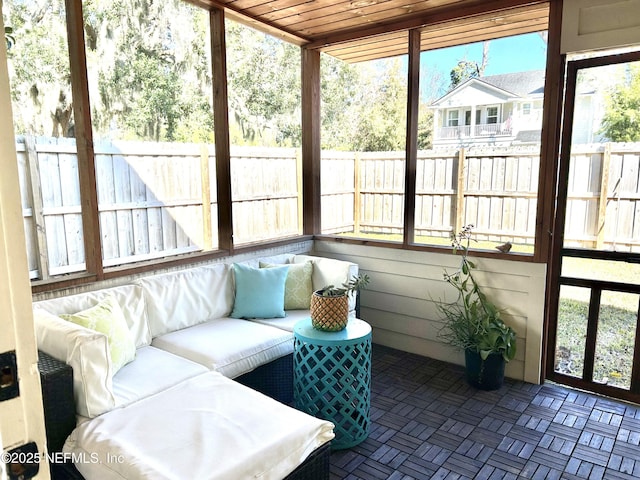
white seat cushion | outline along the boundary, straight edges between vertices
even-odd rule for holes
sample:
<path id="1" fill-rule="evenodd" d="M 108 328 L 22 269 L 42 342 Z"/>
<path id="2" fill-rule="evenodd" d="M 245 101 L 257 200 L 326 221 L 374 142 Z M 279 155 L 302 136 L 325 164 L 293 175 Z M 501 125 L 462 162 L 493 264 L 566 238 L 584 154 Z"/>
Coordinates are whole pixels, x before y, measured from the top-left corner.
<path id="1" fill-rule="evenodd" d="M 286 316 L 282 318 L 264 319 L 250 319 L 257 323 L 274 327 L 290 332 L 293 332 L 294 325 L 299 321 L 310 317 L 310 312 L 307 308 L 302 310 L 286 310 Z"/>
<path id="2" fill-rule="evenodd" d="M 173 332 L 154 338 L 152 345 L 203 365 L 212 370 L 217 371 L 228 377 L 233 378 L 253 370 L 257 367 L 293 352 L 293 335 L 289 332 L 250 321 L 225 317 L 213 320 L 181 330 Z"/>
<path id="3" fill-rule="evenodd" d="M 209 371 L 206 367 L 163 350 L 150 346 L 146 346 L 137 350 L 135 360 L 122 368 L 113 376 L 112 383 L 116 406 L 123 406 L 167 389 L 187 379 Z"/>
<path id="4" fill-rule="evenodd" d="M 72 433 L 65 444 L 64 451 L 72 455 L 79 471 L 87 479 L 116 480 L 165 479 L 247 479 L 280 480 L 293 471 L 313 451 L 334 437 L 332 424 L 286 406 L 212 371 L 187 380 L 165 391 L 81 424 Z"/>

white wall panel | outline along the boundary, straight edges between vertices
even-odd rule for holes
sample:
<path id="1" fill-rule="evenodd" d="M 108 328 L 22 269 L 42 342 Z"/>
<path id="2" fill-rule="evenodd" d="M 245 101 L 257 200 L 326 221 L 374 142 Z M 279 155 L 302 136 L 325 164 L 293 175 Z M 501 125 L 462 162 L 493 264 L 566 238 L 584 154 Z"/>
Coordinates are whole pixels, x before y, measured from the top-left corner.
<path id="1" fill-rule="evenodd" d="M 565 0 L 563 4 L 563 11 L 561 45 L 561 53 L 567 53 L 578 52 L 640 44 L 640 0 Z"/>
<path id="2" fill-rule="evenodd" d="M 359 264 L 361 271 L 371 276 L 371 285 L 361 293 L 361 317 L 372 325 L 374 342 L 452 363 L 463 364 L 463 354 L 440 342 L 438 335 L 442 322 L 435 302 L 443 298 L 448 301 L 455 301 L 455 292 L 450 289 L 443 278 L 443 267 L 452 272 L 459 266 L 459 258 L 447 251 L 443 253 L 422 252 L 320 241 L 315 240 L 314 245 L 314 254 L 352 261 Z M 476 278 L 490 298 L 505 309 L 504 318 L 516 330 L 518 351 L 515 359 L 507 365 L 507 376 L 537 384 L 540 378 L 546 266 L 539 264 L 484 258 L 473 258 L 477 265 Z"/>

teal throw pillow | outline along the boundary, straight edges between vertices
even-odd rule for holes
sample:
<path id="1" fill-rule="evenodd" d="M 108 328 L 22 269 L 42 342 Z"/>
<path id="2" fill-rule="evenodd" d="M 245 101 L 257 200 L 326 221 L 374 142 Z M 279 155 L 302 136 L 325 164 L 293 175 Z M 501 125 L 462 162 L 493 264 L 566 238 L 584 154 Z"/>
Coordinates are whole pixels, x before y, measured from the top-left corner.
<path id="1" fill-rule="evenodd" d="M 311 297 L 313 293 L 312 277 L 313 269 L 313 264 L 309 261 L 302 263 L 298 263 L 288 264 L 289 269 L 285 284 L 285 293 L 284 306 L 285 310 L 304 309 L 309 309 Z M 282 265 L 268 263 L 264 262 L 260 262 L 260 268 L 272 268 Z"/>
<path id="2" fill-rule="evenodd" d="M 259 269 L 240 264 L 233 264 L 235 283 L 235 298 L 233 311 L 230 316 L 234 318 L 272 318 L 285 317 L 284 302 L 285 283 L 289 266 Z"/>

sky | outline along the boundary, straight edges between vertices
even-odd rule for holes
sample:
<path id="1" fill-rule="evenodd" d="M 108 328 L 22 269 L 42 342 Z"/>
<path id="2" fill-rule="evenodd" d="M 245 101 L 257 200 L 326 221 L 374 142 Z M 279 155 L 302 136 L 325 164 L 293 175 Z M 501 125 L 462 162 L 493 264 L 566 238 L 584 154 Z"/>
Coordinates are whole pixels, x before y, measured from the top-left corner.
<path id="1" fill-rule="evenodd" d="M 538 33 L 527 34 L 492 40 L 489 44 L 489 60 L 484 75 L 486 76 L 507 73 L 544 69 L 546 60 L 546 43 Z M 443 80 L 448 84 L 450 71 L 459 61 L 464 59 L 480 63 L 482 59 L 482 42 L 425 52 L 421 53 L 421 69 L 422 73 L 437 71 Z"/>

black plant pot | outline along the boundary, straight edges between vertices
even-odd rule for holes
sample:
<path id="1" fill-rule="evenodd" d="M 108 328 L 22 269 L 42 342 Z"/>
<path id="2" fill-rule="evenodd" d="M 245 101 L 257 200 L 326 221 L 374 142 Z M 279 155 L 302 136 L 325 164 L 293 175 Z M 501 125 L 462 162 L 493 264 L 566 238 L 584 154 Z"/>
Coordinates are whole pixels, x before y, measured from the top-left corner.
<path id="1" fill-rule="evenodd" d="M 480 354 L 472 350 L 465 350 L 466 374 L 467 380 L 470 385 L 482 390 L 497 390 L 502 386 L 504 379 L 505 361 L 501 354 L 490 354 L 486 360 L 482 360 Z"/>

